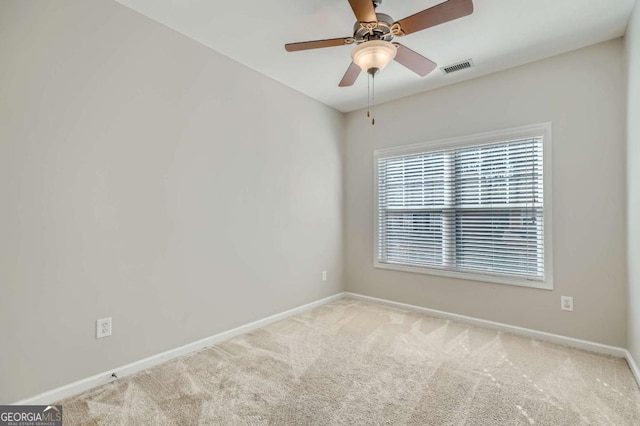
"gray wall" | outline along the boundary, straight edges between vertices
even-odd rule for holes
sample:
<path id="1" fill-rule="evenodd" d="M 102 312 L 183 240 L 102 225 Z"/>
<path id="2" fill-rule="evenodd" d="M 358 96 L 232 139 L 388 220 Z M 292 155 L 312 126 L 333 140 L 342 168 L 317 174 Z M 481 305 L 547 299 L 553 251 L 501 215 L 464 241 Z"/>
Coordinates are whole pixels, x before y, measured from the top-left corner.
<path id="1" fill-rule="evenodd" d="M 343 228 L 342 175 L 344 119 L 341 114 L 238 64 L 112 1 L 33 1 L 3 0 L 0 4 L 0 230 L 0 347 L 0 403 L 12 402 L 342 291 Z M 101 341 L 94 338 L 95 319 L 112 315 L 114 335 Z M 322 269 L 328 270 L 328 282 L 321 282 Z"/>
<path id="2" fill-rule="evenodd" d="M 376 107 L 376 125 L 371 127 L 362 110 L 347 115 L 346 201 L 347 205 L 347 290 L 358 293 L 617 346 L 626 346 L 626 321 L 625 122 L 623 51 L 621 39 L 608 42 Z M 538 123 L 548 121 L 553 124 L 553 208 L 555 289 L 550 291 L 471 281 L 373 268 L 373 151 L 377 149 Z M 560 311 L 560 295 L 574 296 L 575 312 Z M 384 73 L 377 80 L 377 85 L 384 85 Z"/>
<path id="3" fill-rule="evenodd" d="M 625 47 L 627 71 L 627 200 L 628 244 L 629 303 L 628 308 L 628 347 L 633 356 L 636 363 L 640 362 L 640 3 L 636 3 L 625 37 Z"/>

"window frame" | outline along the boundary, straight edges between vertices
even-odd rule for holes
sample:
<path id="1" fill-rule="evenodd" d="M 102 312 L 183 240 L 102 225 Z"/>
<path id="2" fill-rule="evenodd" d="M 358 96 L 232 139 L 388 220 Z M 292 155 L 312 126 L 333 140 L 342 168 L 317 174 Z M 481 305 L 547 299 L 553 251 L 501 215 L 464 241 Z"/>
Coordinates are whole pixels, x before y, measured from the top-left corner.
<path id="1" fill-rule="evenodd" d="M 373 252 L 374 268 L 448 277 L 452 278 L 549 290 L 553 290 L 553 245 L 552 238 L 553 234 L 552 217 L 552 164 L 551 159 L 552 125 L 549 121 L 537 124 L 432 141 L 396 147 L 375 150 L 373 154 L 373 172 L 374 180 L 373 184 L 374 206 L 374 248 Z M 384 263 L 378 261 L 380 235 L 379 228 L 378 159 L 439 151 L 448 149 L 505 142 L 532 137 L 542 137 L 543 163 L 543 218 L 544 276 L 542 281 L 516 276 L 511 277 L 469 272 L 451 271 L 427 266 L 421 267 Z"/>

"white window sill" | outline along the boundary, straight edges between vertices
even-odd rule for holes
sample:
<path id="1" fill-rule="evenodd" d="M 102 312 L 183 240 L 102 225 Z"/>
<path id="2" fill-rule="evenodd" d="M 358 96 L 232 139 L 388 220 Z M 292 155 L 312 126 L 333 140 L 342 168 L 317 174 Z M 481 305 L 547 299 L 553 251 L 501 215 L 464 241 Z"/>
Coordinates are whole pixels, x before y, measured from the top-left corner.
<path id="1" fill-rule="evenodd" d="M 404 265 L 376 262 L 373 263 L 375 268 L 392 270 L 397 271 L 433 275 L 468 280 L 517 286 L 548 290 L 553 290 L 553 284 L 552 280 L 547 278 L 543 281 L 539 281 L 525 278 L 515 277 L 509 277 L 476 273 L 456 272 L 438 269 L 434 268 L 418 267 Z"/>

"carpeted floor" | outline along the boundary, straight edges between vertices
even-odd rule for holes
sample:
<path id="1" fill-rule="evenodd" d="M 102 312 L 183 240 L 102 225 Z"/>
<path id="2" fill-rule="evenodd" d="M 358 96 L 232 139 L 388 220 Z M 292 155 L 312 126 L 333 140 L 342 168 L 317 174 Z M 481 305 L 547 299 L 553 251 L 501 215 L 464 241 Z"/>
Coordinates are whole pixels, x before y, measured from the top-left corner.
<path id="1" fill-rule="evenodd" d="M 527 338 L 348 299 L 342 299 L 211 347 L 62 401 L 65 425 L 457 425 L 640 425 L 640 392 L 624 360 L 537 341 Z"/>

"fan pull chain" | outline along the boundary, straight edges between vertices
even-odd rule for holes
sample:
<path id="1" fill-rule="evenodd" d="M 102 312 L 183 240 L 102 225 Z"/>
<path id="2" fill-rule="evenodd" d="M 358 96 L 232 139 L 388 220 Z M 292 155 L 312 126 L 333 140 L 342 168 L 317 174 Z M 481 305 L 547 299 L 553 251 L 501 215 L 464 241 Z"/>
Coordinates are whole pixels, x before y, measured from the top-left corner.
<path id="1" fill-rule="evenodd" d="M 371 122 L 372 125 L 375 125 L 375 72 L 367 72 L 367 85 L 368 89 L 367 98 L 367 117 L 372 119 Z"/>
<path id="2" fill-rule="evenodd" d="M 372 112 L 372 125 L 375 125 L 375 74 L 371 74 L 372 88 L 372 96 L 371 94 L 372 102 L 372 108 L 371 106 Z"/>
<path id="3" fill-rule="evenodd" d="M 368 93 L 367 94 L 367 117 L 370 117 L 370 101 L 371 97 L 370 92 L 370 76 L 371 75 L 367 74 Z"/>

